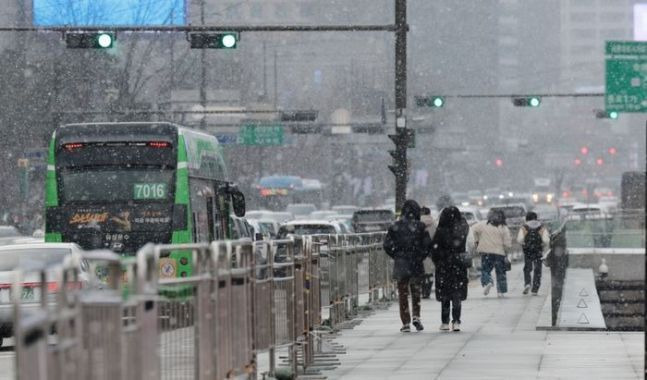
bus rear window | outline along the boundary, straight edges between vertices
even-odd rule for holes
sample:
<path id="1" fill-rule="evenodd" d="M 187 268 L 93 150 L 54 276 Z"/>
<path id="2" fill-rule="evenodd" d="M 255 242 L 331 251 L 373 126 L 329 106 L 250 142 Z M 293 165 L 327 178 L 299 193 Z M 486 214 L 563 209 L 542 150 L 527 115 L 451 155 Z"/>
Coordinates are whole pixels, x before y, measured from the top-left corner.
<path id="1" fill-rule="evenodd" d="M 61 172 L 61 202 L 100 202 L 133 201 L 141 202 L 152 201 L 167 201 L 172 200 L 172 188 L 173 170 L 163 169 L 100 170 L 67 171 Z"/>

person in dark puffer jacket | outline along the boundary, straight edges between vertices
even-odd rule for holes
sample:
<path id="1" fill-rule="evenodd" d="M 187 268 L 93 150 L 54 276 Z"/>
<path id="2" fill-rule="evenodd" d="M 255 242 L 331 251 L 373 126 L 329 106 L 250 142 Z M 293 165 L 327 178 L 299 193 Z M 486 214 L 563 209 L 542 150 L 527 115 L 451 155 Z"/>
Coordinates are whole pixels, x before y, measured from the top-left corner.
<path id="1" fill-rule="evenodd" d="M 400 331 L 405 332 L 411 331 L 410 324 L 411 322 L 418 332 L 424 329 L 420 317 L 420 306 L 421 298 L 420 279 L 424 272 L 423 261 L 428 254 L 431 243 L 430 235 L 426 230 L 426 225 L 420 221 L 420 206 L 413 200 L 407 200 L 404 204 L 401 211 L 401 218 L 390 227 L 385 238 L 384 245 L 385 252 L 394 260 L 393 279 L 397 282 L 401 320 L 403 325 Z M 413 319 L 409 310 L 409 293 L 411 293 Z"/>

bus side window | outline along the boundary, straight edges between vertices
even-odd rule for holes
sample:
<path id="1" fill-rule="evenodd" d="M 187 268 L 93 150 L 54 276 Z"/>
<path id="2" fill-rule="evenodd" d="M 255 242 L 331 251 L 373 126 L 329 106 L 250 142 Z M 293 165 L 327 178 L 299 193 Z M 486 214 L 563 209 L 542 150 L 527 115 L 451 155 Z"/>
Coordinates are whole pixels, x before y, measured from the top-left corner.
<path id="1" fill-rule="evenodd" d="M 210 237 L 207 200 L 211 194 L 207 190 L 207 183 L 203 180 L 192 178 L 190 180 L 190 189 L 191 205 L 193 216 L 194 225 L 193 230 L 194 233 L 193 242 L 208 242 Z"/>
<path id="2" fill-rule="evenodd" d="M 215 211 L 214 202 L 214 196 L 210 196 L 206 198 L 207 212 L 208 235 L 208 241 L 210 242 L 214 240 L 215 229 L 214 216 Z"/>

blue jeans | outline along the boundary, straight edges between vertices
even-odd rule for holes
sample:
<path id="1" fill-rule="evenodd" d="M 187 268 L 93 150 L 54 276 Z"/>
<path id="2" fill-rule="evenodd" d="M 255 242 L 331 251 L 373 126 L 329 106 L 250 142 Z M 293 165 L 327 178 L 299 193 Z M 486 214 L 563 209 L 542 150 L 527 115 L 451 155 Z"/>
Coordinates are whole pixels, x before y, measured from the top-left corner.
<path id="1" fill-rule="evenodd" d="M 482 286 L 486 286 L 488 284 L 493 282 L 491 275 L 492 269 L 494 268 L 496 275 L 496 285 L 498 293 L 507 293 L 507 282 L 505 266 L 505 256 L 496 254 L 483 253 L 481 256 L 481 282 Z"/>

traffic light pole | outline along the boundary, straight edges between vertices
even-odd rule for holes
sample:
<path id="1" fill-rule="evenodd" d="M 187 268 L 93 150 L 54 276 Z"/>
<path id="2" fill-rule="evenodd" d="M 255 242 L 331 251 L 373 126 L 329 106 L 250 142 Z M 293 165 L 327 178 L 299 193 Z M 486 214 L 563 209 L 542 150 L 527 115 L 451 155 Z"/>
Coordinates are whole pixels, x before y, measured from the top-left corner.
<path id="1" fill-rule="evenodd" d="M 391 169 L 395 176 L 395 196 L 396 212 L 400 212 L 403 205 L 406 199 L 408 177 L 407 158 L 407 146 L 408 144 L 406 130 L 401 130 L 407 128 L 406 116 L 407 100 L 407 34 L 408 30 L 407 17 L 407 5 L 406 0 L 396 0 L 395 7 L 395 110 L 396 136 L 401 136 L 394 141 L 396 145 L 396 150 L 392 155 L 395 161 L 394 165 Z"/>

